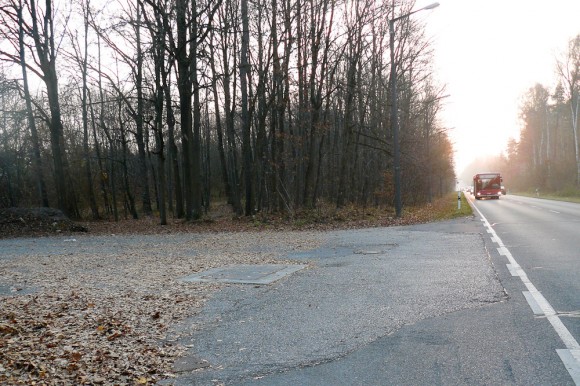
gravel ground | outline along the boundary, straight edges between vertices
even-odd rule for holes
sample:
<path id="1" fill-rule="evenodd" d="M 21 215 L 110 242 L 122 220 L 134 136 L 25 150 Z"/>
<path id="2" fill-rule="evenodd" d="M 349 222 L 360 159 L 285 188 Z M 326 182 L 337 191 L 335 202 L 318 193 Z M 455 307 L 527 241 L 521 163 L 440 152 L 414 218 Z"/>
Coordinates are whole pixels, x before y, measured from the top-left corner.
<path id="1" fill-rule="evenodd" d="M 73 385 L 88 384 L 153 384 L 176 377 L 173 365 L 187 350 L 170 328 L 198 314 L 205 303 L 224 284 L 186 283 L 178 279 L 210 268 L 241 264 L 284 263 L 284 255 L 299 259 L 308 251 L 320 247 L 328 230 L 416 224 L 432 221 L 441 212 L 448 212 L 448 200 L 442 199 L 435 204 L 409 213 L 402 219 L 394 218 L 389 211 L 348 208 L 338 211 L 333 207 L 316 211 L 317 220 L 302 230 L 294 230 L 294 222 L 283 218 L 246 218 L 233 221 L 231 211 L 226 207 L 216 208 L 212 217 L 195 223 L 172 220 L 169 225 L 160 227 L 154 217 L 131 220 L 73 223 L 55 209 L 0 209 L 0 384 Z M 200 326 L 193 324 L 188 334 Z"/>
<path id="2" fill-rule="evenodd" d="M 0 384 L 151 384 L 174 377 L 172 363 L 186 351 L 178 342 L 179 336 L 168 336 L 169 327 L 197 313 L 211 294 L 223 285 L 180 282 L 179 278 L 210 268 L 236 264 L 282 263 L 279 257 L 319 247 L 321 242 L 320 233 L 295 231 L 263 232 L 157 234 L 153 235 L 107 235 L 95 236 L 80 234 L 52 237 L 8 239 L 0 240 Z"/>

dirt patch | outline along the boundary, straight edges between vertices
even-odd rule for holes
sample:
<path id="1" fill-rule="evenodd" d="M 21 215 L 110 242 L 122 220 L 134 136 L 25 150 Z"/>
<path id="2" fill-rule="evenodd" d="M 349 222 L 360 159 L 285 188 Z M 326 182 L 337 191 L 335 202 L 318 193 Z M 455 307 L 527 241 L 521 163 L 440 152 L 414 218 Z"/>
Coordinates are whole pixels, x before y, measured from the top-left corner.
<path id="1" fill-rule="evenodd" d="M 44 236 L 60 234 L 67 234 L 77 232 L 87 232 L 88 228 L 71 221 L 62 211 L 52 208 L 6 208 L 0 210 L 0 237 L 3 238 L 29 236 Z"/>

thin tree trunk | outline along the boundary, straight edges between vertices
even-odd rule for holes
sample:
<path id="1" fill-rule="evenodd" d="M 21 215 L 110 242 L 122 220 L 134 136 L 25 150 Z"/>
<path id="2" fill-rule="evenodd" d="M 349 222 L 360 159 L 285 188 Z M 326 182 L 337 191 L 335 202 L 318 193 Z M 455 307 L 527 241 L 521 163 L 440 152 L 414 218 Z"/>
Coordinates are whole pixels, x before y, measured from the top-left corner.
<path id="1" fill-rule="evenodd" d="M 578 116 L 580 104 L 580 98 L 577 94 L 571 101 L 570 105 L 571 109 L 572 122 L 574 138 L 575 149 L 576 165 L 576 185 L 580 187 L 580 152 L 578 138 Z M 576 103 L 574 104 L 574 99 Z"/>
<path id="2" fill-rule="evenodd" d="M 169 157 L 170 159 L 173 177 L 173 186 L 175 197 L 175 216 L 178 218 L 184 218 L 184 206 L 183 191 L 181 179 L 178 156 L 179 158 L 178 150 L 175 139 L 175 117 L 172 103 L 171 94 L 170 82 L 168 82 L 168 78 L 170 71 L 164 73 L 162 78 L 163 82 L 166 110 L 166 119 L 168 128 L 169 150 Z"/>
<path id="3" fill-rule="evenodd" d="M 93 181 L 90 158 L 89 139 L 88 104 L 87 70 L 88 64 L 88 30 L 89 28 L 88 17 L 85 13 L 84 28 L 84 56 L 82 59 L 82 111 L 83 133 L 83 150 L 85 161 L 85 175 L 87 187 L 87 193 L 91 210 L 93 220 L 98 220 L 100 217 L 97 204 L 93 186 Z"/>
<path id="4" fill-rule="evenodd" d="M 118 117 L 121 125 L 120 130 L 122 149 L 122 156 L 123 178 L 125 193 L 126 200 L 128 205 L 128 209 L 133 219 L 138 219 L 138 214 L 136 208 L 134 196 L 131 190 L 129 182 L 129 175 L 127 163 L 127 156 L 129 152 L 127 144 L 127 140 L 121 117 Z M 121 110 L 119 105 L 119 111 Z"/>
<path id="5" fill-rule="evenodd" d="M 110 176 L 107 177 L 111 184 L 112 204 L 114 220 L 115 222 L 119 222 L 119 217 L 117 195 L 116 182 L 115 153 L 115 144 L 111 134 L 108 130 L 105 121 L 105 112 L 104 93 L 102 85 L 101 56 L 101 51 L 100 38 L 98 34 L 97 38 L 98 40 L 97 48 L 98 46 L 98 81 L 100 104 L 99 124 L 106 136 L 109 144 L 109 148 L 110 172 Z"/>
<path id="6" fill-rule="evenodd" d="M 106 185 L 106 173 L 103 164 L 102 160 L 101 147 L 97 133 L 96 126 L 95 114 L 91 97 L 91 93 L 89 91 L 88 95 L 91 117 L 91 122 L 92 132 L 96 156 L 99 168 L 99 179 L 100 187 L 106 213 L 111 213 L 112 209 L 110 205 L 109 198 Z"/>
<path id="7" fill-rule="evenodd" d="M 141 187 L 142 208 L 145 215 L 152 215 L 152 209 L 149 188 L 149 179 L 147 163 L 143 118 L 144 112 L 143 79 L 143 55 L 141 43 L 141 10 L 138 5 L 136 8 L 137 14 L 137 22 L 135 26 L 137 58 L 136 75 L 137 103 L 137 114 L 135 118 L 136 122 L 136 138 L 138 150 L 139 164 L 139 170 L 140 176 L 139 180 Z"/>
<path id="8" fill-rule="evenodd" d="M 221 33 L 222 41 L 221 47 L 222 49 L 222 61 L 224 68 L 223 86 L 224 104 L 224 111 L 226 122 L 226 157 L 228 178 L 230 183 L 232 204 L 234 212 L 239 216 L 243 213 L 241 201 L 241 194 L 239 181 L 238 162 L 235 130 L 234 123 L 236 92 L 237 88 L 235 78 L 233 78 L 233 86 L 234 94 L 232 97 L 231 84 L 232 78 L 231 74 L 235 71 L 230 71 L 228 67 L 230 62 L 227 49 L 228 45 L 229 31 L 226 30 Z M 234 43 L 237 39 L 237 32 L 235 28 L 232 34 Z M 235 69 L 237 62 L 235 54 L 232 58 Z M 226 3 L 227 8 L 232 4 Z"/>
<path id="9" fill-rule="evenodd" d="M 191 82 L 193 85 L 193 130 L 192 151 L 191 168 L 192 190 L 192 219 L 199 219 L 202 215 L 202 202 L 201 159 L 201 116 L 200 93 L 200 86 L 198 80 L 198 66 L 197 62 L 198 56 L 197 50 L 198 46 L 197 33 L 197 19 L 196 14 L 197 4 L 196 0 L 192 0 L 192 15 L 190 36 L 192 37 L 190 44 L 190 59 L 191 67 L 190 71 L 191 77 Z"/>
<path id="10" fill-rule="evenodd" d="M 213 43 L 210 47 L 210 64 L 213 76 L 212 83 L 212 89 L 214 101 L 214 110 L 217 136 L 218 140 L 218 151 L 220 159 L 222 176 L 226 195 L 229 204 L 233 204 L 234 200 L 232 196 L 232 189 L 228 175 L 228 171 L 223 136 L 223 130 L 221 120 L 221 109 L 219 103 L 219 96 L 217 87 L 218 83 L 218 78 L 215 63 L 215 53 L 214 46 Z"/>
<path id="11" fill-rule="evenodd" d="M 242 130 L 244 175 L 245 191 L 245 215 L 249 216 L 253 214 L 253 198 L 252 169 L 251 138 L 251 126 L 248 102 L 248 85 L 249 69 L 250 65 L 248 61 L 249 37 L 249 27 L 248 4 L 248 0 L 241 0 L 242 34 L 242 40 L 240 58 L 240 75 L 241 97 L 241 110 Z"/>

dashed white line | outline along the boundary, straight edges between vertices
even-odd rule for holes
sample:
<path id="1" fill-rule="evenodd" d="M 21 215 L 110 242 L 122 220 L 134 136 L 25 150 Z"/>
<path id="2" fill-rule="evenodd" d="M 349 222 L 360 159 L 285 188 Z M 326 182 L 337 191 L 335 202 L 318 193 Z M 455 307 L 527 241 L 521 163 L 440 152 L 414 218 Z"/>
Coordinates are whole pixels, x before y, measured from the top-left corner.
<path id="1" fill-rule="evenodd" d="M 544 315 L 544 313 L 542 309 L 535 299 L 529 291 L 523 291 L 523 294 L 527 301 L 534 314 L 534 315 L 538 316 L 540 315 Z"/>
<path id="2" fill-rule="evenodd" d="M 560 212 L 558 211 L 552 210 L 548 210 L 551 212 L 556 214 L 560 214 Z"/>
<path id="3" fill-rule="evenodd" d="M 537 289 L 529 279 L 527 275 L 509 251 L 485 217 L 475 205 L 473 206 L 480 216 L 484 226 L 488 229 L 492 242 L 497 243 L 499 254 L 506 257 L 511 264 L 506 264 L 512 276 L 519 276 L 528 290 L 522 292 L 535 315 L 544 315 L 548 320 L 566 347 L 566 350 L 556 350 L 561 359 L 573 380 L 576 385 L 580 385 L 580 345 L 565 326 L 560 319 L 556 312 L 547 300 Z"/>
<path id="4" fill-rule="evenodd" d="M 569 372 L 572 378 L 576 385 L 580 385 L 580 368 L 576 364 L 580 362 L 580 350 L 570 350 L 556 349 L 557 352 L 565 366 Z"/>

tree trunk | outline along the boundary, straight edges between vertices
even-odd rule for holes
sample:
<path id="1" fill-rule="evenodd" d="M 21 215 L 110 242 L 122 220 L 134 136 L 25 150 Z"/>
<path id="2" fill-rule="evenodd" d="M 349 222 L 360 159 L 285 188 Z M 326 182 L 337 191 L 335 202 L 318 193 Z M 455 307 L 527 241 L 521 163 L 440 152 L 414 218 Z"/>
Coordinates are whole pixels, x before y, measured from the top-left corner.
<path id="1" fill-rule="evenodd" d="M 175 197 L 175 216 L 178 218 L 184 218 L 184 205 L 183 192 L 178 157 L 179 157 L 178 150 L 175 139 L 175 119 L 171 96 L 170 82 L 168 82 L 168 78 L 170 71 L 164 73 L 162 78 L 165 98 L 166 118 L 168 128 L 169 150 L 169 156 L 171 164 L 171 168 L 173 177 L 173 186 Z"/>
<path id="2" fill-rule="evenodd" d="M 248 82 L 250 65 L 248 61 L 249 37 L 249 27 L 248 4 L 248 0 L 241 0 L 242 34 L 242 40 L 240 58 L 240 75 L 241 97 L 241 108 L 243 157 L 245 192 L 245 215 L 249 216 L 253 214 L 253 198 L 252 169 L 251 136 L 251 126 L 248 102 Z"/>
<path id="3" fill-rule="evenodd" d="M 88 16 L 85 12 L 84 29 L 84 56 L 82 59 L 82 111 L 83 133 L 83 150 L 85 161 L 85 175 L 87 187 L 87 193 L 93 220 L 98 220 L 100 217 L 97 204 L 93 186 L 93 180 L 91 166 L 91 159 L 89 145 L 88 99 L 87 73 L 88 69 L 88 31 L 89 25 L 88 20 Z"/>
<path id="4" fill-rule="evenodd" d="M 580 104 L 580 97 L 576 91 L 576 97 L 571 99 L 570 104 L 571 109 L 572 123 L 574 138 L 575 149 L 576 167 L 576 185 L 580 187 L 580 152 L 578 140 L 578 116 Z M 574 104 L 574 99 L 576 100 Z M 574 91 L 571 92 L 574 93 Z"/>
<path id="5" fill-rule="evenodd" d="M 198 66 L 197 62 L 198 56 L 197 23 L 196 6 L 197 2 L 192 0 L 192 11 L 191 30 L 190 34 L 191 38 L 190 47 L 190 61 L 191 67 L 190 71 L 191 77 L 191 82 L 193 85 L 193 132 L 191 166 L 192 192 L 192 219 L 199 219 L 202 215 L 202 202 L 201 159 L 201 117 L 200 94 L 200 86 L 198 82 Z"/>
<path id="6" fill-rule="evenodd" d="M 54 38 L 52 34 L 54 30 L 52 12 L 52 5 L 51 0 L 46 0 L 46 7 L 44 16 L 44 20 L 48 25 L 43 26 L 41 35 L 41 29 L 39 25 L 38 20 L 35 0 L 31 0 L 30 4 L 30 8 L 32 20 L 32 37 L 35 43 L 37 57 L 40 63 L 41 70 L 44 76 L 43 80 L 45 84 L 51 116 L 49 123 L 52 153 L 54 165 L 54 172 L 58 206 L 64 213 L 70 217 L 78 217 L 78 213 L 72 188 L 67 182 L 67 161 L 65 148 L 58 89 L 58 79 L 56 69 L 56 48 Z"/>
<path id="7" fill-rule="evenodd" d="M 155 26 L 150 25 L 150 29 L 152 38 L 155 43 L 155 47 L 153 53 L 155 65 L 155 98 L 154 102 L 155 110 L 155 117 L 156 151 L 158 166 L 158 186 L 157 190 L 160 225 L 167 225 L 166 184 L 165 151 L 163 128 L 163 119 L 164 89 L 161 78 L 168 76 L 164 71 L 165 65 L 165 35 L 164 24 L 160 16 L 156 14 L 156 21 Z"/>
<path id="8" fill-rule="evenodd" d="M 19 23 L 19 53 L 23 79 L 23 88 L 25 100 L 27 117 L 32 140 L 34 169 L 38 183 L 39 199 L 40 205 L 44 207 L 50 207 L 49 202 L 44 175 L 42 171 L 42 162 L 40 150 L 40 143 L 32 106 L 32 101 L 29 89 L 28 80 L 28 75 L 26 69 L 26 59 L 24 43 L 24 35 L 22 27 L 23 23 L 24 23 L 22 15 L 22 6 L 20 3 L 17 10 Z"/>
<path id="9" fill-rule="evenodd" d="M 214 101 L 214 113 L 215 117 L 216 131 L 218 142 L 217 146 L 220 159 L 220 163 L 223 183 L 224 183 L 225 193 L 229 204 L 233 204 L 232 191 L 228 177 L 227 164 L 224 145 L 222 124 L 221 117 L 221 109 L 219 104 L 218 83 L 218 78 L 215 63 L 216 61 L 214 45 L 213 44 L 209 46 L 210 52 L 210 65 L 213 76 L 212 83 L 212 90 Z M 213 33 L 212 38 L 213 40 Z"/>
<path id="10" fill-rule="evenodd" d="M 178 72 L 178 77 L 177 81 L 179 94 L 180 107 L 182 151 L 183 177 L 185 200 L 185 219 L 190 221 L 193 217 L 193 191 L 192 172 L 193 168 L 192 159 L 193 158 L 192 149 L 193 134 L 192 127 L 192 78 L 190 75 L 190 60 L 187 49 L 188 36 L 187 19 L 188 1 L 184 0 L 176 0 L 177 36 L 177 45 L 175 55 Z"/>
<path id="11" fill-rule="evenodd" d="M 239 217 L 243 212 L 241 201 L 241 193 L 239 183 L 238 160 L 234 122 L 236 91 L 236 84 L 234 76 L 234 94 L 232 97 L 231 84 L 233 71 L 229 70 L 229 56 L 227 51 L 230 33 L 226 30 L 221 32 L 222 44 L 221 43 L 222 52 L 222 63 L 224 67 L 223 85 L 224 107 L 224 111 L 226 122 L 226 155 L 227 169 L 229 184 L 231 188 L 231 202 L 234 211 Z M 237 32 L 235 28 L 232 33 L 234 41 L 237 39 Z M 234 68 L 237 61 L 235 56 L 230 57 L 234 63 Z M 233 5 L 226 3 L 227 8 Z M 227 23 L 222 20 L 222 25 Z"/>
<path id="12" fill-rule="evenodd" d="M 115 144 L 113 138 L 106 125 L 105 120 L 105 113 L 104 92 L 102 84 L 101 57 L 101 50 L 100 39 L 98 36 L 98 75 L 98 81 L 100 104 L 99 124 L 106 136 L 109 144 L 108 154 L 110 166 L 110 175 L 101 177 L 110 181 L 111 185 L 112 205 L 114 221 L 119 222 L 119 217 L 117 196 L 116 181 L 115 154 Z"/>
<path id="13" fill-rule="evenodd" d="M 139 166 L 139 173 L 140 175 L 139 182 L 141 186 L 142 210 L 145 215 L 152 215 L 152 209 L 149 188 L 149 177 L 148 173 L 146 149 L 144 134 L 144 125 L 143 121 L 144 109 L 143 82 L 143 54 L 141 44 L 141 9 L 137 5 L 137 22 L 135 26 L 137 58 L 136 73 L 137 105 L 137 114 L 135 118 L 136 124 L 136 138 L 138 150 Z"/>

